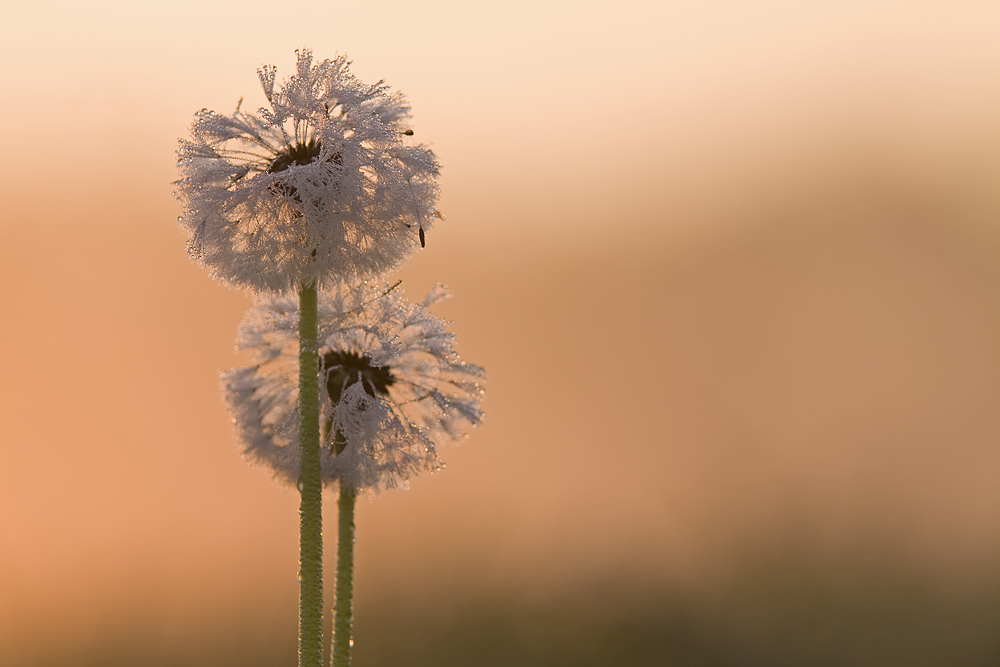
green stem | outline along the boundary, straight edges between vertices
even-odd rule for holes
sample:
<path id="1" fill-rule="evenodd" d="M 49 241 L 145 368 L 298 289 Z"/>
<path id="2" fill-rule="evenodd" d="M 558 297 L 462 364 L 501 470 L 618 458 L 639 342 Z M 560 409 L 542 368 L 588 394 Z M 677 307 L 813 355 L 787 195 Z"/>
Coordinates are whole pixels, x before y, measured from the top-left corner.
<path id="1" fill-rule="evenodd" d="M 340 490 L 338 504 L 339 512 L 338 535 L 338 553 L 333 647 L 331 660 L 333 667 L 350 667 L 352 642 L 353 557 L 354 537 L 354 515 L 356 492 L 351 488 L 342 484 Z"/>
<path id="2" fill-rule="evenodd" d="M 300 340 L 299 409 L 300 413 L 299 440 L 301 462 L 298 486 L 300 493 L 300 571 L 299 667 L 322 667 L 322 651 L 323 592 L 322 569 L 323 550 L 322 537 L 322 485 L 320 456 L 319 377 L 317 303 L 316 286 L 302 284 L 300 291 L 300 312 L 299 334 Z"/>

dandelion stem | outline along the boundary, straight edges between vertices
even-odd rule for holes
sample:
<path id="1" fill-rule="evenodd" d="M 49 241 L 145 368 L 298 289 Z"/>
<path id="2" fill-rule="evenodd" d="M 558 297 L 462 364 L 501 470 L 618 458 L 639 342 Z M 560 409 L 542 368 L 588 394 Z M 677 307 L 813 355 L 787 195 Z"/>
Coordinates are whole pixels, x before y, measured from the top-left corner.
<path id="1" fill-rule="evenodd" d="M 338 533 L 338 553 L 333 647 L 331 663 L 333 667 L 350 667 L 352 642 L 353 555 L 354 539 L 354 515 L 356 492 L 347 485 L 341 485 L 338 503 L 339 512 Z"/>
<path id="2" fill-rule="evenodd" d="M 299 439 L 301 462 L 298 486 L 300 493 L 300 613 L 299 636 L 299 667 L 322 667 L 323 642 L 322 637 L 323 600 L 322 561 L 323 555 L 322 532 L 322 488 L 320 455 L 319 382 L 317 296 L 315 284 L 303 284 L 300 289 L 299 356 Z"/>

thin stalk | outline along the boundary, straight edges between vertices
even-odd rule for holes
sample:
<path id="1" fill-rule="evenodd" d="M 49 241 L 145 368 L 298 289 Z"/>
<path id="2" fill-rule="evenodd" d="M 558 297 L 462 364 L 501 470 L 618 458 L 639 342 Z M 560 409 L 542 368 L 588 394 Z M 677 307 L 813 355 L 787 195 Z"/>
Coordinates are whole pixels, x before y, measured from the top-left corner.
<path id="1" fill-rule="evenodd" d="M 354 519 L 356 492 L 348 486 L 341 485 L 338 503 L 339 514 L 338 521 L 338 553 L 334 626 L 334 633 L 331 663 L 333 667 L 350 667 L 351 662 L 352 634 L 353 564 L 354 532 L 355 528 Z"/>
<path id="2" fill-rule="evenodd" d="M 323 582 L 322 577 L 323 546 L 322 539 L 322 487 L 320 453 L 319 378 L 317 304 L 316 286 L 303 284 L 300 289 L 299 358 L 300 369 L 299 380 L 299 443 L 301 460 L 298 487 L 300 494 L 300 570 L 299 667 L 322 667 Z"/>

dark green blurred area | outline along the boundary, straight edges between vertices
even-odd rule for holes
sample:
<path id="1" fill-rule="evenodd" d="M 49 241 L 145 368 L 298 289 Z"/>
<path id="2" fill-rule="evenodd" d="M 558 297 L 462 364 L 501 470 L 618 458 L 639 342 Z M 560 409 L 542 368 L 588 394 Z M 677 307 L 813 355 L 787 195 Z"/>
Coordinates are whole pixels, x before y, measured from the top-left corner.
<path id="1" fill-rule="evenodd" d="M 357 665 L 416 665 L 502 667 L 521 665 L 556 667 L 585 667 L 603 665 L 710 667 L 733 666 L 983 666 L 1000 664 L 1000 589 L 994 584 L 961 592 L 941 588 L 912 574 L 882 567 L 868 568 L 858 562 L 844 571 L 825 569 L 813 562 L 777 559 L 753 564 L 730 581 L 708 592 L 658 589 L 621 591 L 607 584 L 589 586 L 571 595 L 536 603 L 492 600 L 421 611 L 382 609 L 358 629 Z"/>
<path id="2" fill-rule="evenodd" d="M 354 665 L 358 667 L 451 666 L 503 667 L 512 666 L 583 667 L 602 665 L 711 667 L 732 666 L 994 666 L 1000 664 L 1000 581 L 977 576 L 975 582 L 941 574 L 880 552 L 835 558 L 794 546 L 740 557 L 725 573 L 703 583 L 674 586 L 615 582 L 610 578 L 554 593 L 535 582 L 524 591 L 456 595 L 428 594 L 424 599 L 358 599 Z M 128 632 L 128 622 L 74 646 L 45 643 L 18 656 L 0 656 L 0 664 L 30 667 L 73 665 L 93 667 L 189 665 L 294 667 L 295 661 L 295 609 L 290 600 L 259 609 L 235 608 L 230 618 L 201 619 L 195 626 L 168 637 L 149 627 Z"/>

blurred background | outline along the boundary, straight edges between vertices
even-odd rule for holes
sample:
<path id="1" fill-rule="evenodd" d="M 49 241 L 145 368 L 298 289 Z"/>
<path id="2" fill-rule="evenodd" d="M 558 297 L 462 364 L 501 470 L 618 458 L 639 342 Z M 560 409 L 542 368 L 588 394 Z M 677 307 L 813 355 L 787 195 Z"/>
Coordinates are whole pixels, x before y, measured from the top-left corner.
<path id="1" fill-rule="evenodd" d="M 176 144 L 198 109 L 263 105 L 255 69 L 270 62 L 287 76 L 302 45 L 324 58 L 346 51 L 363 81 L 385 80 L 413 103 L 416 138 L 431 144 L 443 163 L 443 222 L 398 276 L 413 299 L 443 281 L 456 295 L 438 311 L 453 321 L 461 354 L 489 369 L 485 423 L 467 442 L 442 451 L 448 470 L 358 505 L 355 656 L 357 667 L 484 665 L 1000 665 L 1000 229 L 1000 4 L 968 2 L 612 2 L 239 3 L 44 0 L 5 7 L 0 146 L 0 665 L 295 665 L 298 496 L 239 459 L 219 389 L 218 372 L 237 363 L 233 337 L 250 299 L 213 281 L 186 256 L 173 189 Z M 337 532 L 328 508 L 328 551 Z"/>

